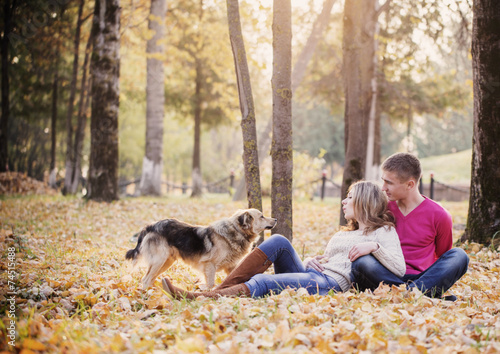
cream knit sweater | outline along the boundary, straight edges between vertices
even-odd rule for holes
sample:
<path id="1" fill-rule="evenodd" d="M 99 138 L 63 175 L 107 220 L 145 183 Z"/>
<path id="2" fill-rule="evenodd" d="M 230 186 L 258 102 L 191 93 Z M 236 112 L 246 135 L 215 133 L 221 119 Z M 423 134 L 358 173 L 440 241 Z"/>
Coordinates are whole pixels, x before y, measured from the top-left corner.
<path id="1" fill-rule="evenodd" d="M 362 230 L 346 231 L 339 231 L 332 237 L 327 246 L 324 255 L 328 257 L 327 262 L 323 264 L 324 268 L 323 273 L 335 279 L 343 291 L 347 291 L 351 285 L 351 263 L 348 257 L 349 252 L 352 247 L 357 244 L 367 242 L 376 242 L 379 248 L 371 254 L 383 265 L 396 276 L 401 277 L 405 274 L 406 266 L 399 239 L 397 234 L 394 228 L 382 227 L 367 235 L 363 235 Z"/>

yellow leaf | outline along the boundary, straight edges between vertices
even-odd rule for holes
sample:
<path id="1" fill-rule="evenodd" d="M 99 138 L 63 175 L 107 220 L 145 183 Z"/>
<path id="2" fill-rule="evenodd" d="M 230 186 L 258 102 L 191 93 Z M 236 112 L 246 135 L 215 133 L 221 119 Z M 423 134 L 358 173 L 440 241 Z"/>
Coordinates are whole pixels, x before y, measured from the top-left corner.
<path id="1" fill-rule="evenodd" d="M 226 332 L 227 333 L 220 334 L 216 336 L 214 342 L 217 343 L 224 341 L 228 338 L 232 336 L 233 334 Z"/>
<path id="2" fill-rule="evenodd" d="M 362 310 L 362 311 L 366 312 L 370 312 L 372 311 L 372 307 L 370 303 L 364 303 L 361 308 Z"/>
<path id="3" fill-rule="evenodd" d="M 35 354 L 37 353 L 29 349 L 22 349 L 20 353 L 21 354 Z"/>
<path id="4" fill-rule="evenodd" d="M 116 334 L 113 338 L 111 345 L 111 347 L 112 351 L 116 352 L 121 351 L 125 349 L 123 338 L 118 334 Z"/>
<path id="5" fill-rule="evenodd" d="M 185 340 L 181 340 L 181 339 L 177 337 L 176 340 L 176 346 L 179 350 L 190 353 L 196 352 L 200 352 L 201 353 L 205 352 L 205 345 L 202 339 L 198 337 L 194 337 L 188 338 Z"/>
<path id="6" fill-rule="evenodd" d="M 46 346 L 41 342 L 37 340 L 28 338 L 24 340 L 23 344 L 23 348 L 33 350 L 43 351 L 46 350 Z"/>
<path id="7" fill-rule="evenodd" d="M 398 342 L 400 345 L 405 346 L 412 345 L 413 342 L 412 341 L 407 335 L 402 335 L 404 336 L 400 336 Z"/>
<path id="8" fill-rule="evenodd" d="M 361 340 L 360 336 L 355 332 L 353 331 L 348 334 L 343 336 L 341 340 L 344 341 L 352 341 L 357 342 Z"/>

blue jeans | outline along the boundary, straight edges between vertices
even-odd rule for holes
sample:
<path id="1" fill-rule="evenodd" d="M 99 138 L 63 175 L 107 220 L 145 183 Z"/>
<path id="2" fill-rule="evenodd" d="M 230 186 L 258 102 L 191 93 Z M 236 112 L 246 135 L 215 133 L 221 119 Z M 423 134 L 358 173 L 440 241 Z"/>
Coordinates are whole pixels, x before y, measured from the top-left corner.
<path id="1" fill-rule="evenodd" d="M 255 275 L 245 283 L 249 289 L 252 297 L 261 297 L 271 293 L 279 293 L 283 290 L 288 287 L 296 289 L 301 287 L 307 289 L 310 294 L 315 294 L 326 295 L 332 288 L 336 291 L 342 291 L 337 282 L 331 277 L 310 268 L 305 269 L 303 264 L 295 250 L 288 239 L 280 235 L 274 235 L 258 246 L 267 256 L 269 261 L 273 262 L 274 266 L 275 274 L 259 274 Z"/>
<path id="2" fill-rule="evenodd" d="M 407 274 L 400 279 L 386 268 L 372 255 L 367 255 L 359 258 L 352 263 L 352 271 L 351 276 L 360 290 L 373 289 L 377 288 L 381 282 L 390 285 L 396 285 L 407 284 L 408 289 L 415 287 L 422 291 L 426 296 L 440 298 L 448 289 L 464 275 L 468 267 L 469 259 L 466 253 L 460 248 L 453 248 L 445 253 L 426 270 L 418 274 Z"/>

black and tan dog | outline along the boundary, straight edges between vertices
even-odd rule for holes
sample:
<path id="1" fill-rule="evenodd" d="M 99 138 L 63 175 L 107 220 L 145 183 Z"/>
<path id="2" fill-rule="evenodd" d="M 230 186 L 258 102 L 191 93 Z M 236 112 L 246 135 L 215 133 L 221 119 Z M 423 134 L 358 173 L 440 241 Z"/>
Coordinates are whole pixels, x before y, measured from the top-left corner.
<path id="1" fill-rule="evenodd" d="M 217 221 L 206 227 L 193 225 L 174 219 L 166 219 L 146 227 L 140 232 L 136 248 L 128 251 L 125 258 L 133 261 L 134 266 L 141 257 L 149 268 L 142 280 L 144 290 L 151 286 L 156 278 L 170 267 L 177 259 L 181 259 L 187 264 L 204 274 L 207 286 L 214 287 L 215 273 L 222 269 L 228 274 L 235 268 L 240 259 L 249 252 L 253 241 L 257 238 L 259 233 L 276 225 L 277 220 L 273 218 L 266 218 L 258 209 L 239 210 L 231 217 Z"/>

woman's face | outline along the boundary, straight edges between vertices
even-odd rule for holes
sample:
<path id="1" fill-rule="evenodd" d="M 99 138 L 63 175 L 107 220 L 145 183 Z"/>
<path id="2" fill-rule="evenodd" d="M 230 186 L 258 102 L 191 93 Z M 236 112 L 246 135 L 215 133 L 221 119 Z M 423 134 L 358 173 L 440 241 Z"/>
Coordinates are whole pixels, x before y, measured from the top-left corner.
<path id="1" fill-rule="evenodd" d="M 350 192 L 349 192 L 347 196 L 342 202 L 342 208 L 344 212 L 345 218 L 346 220 L 355 219 L 353 201 L 352 191 Z"/>

